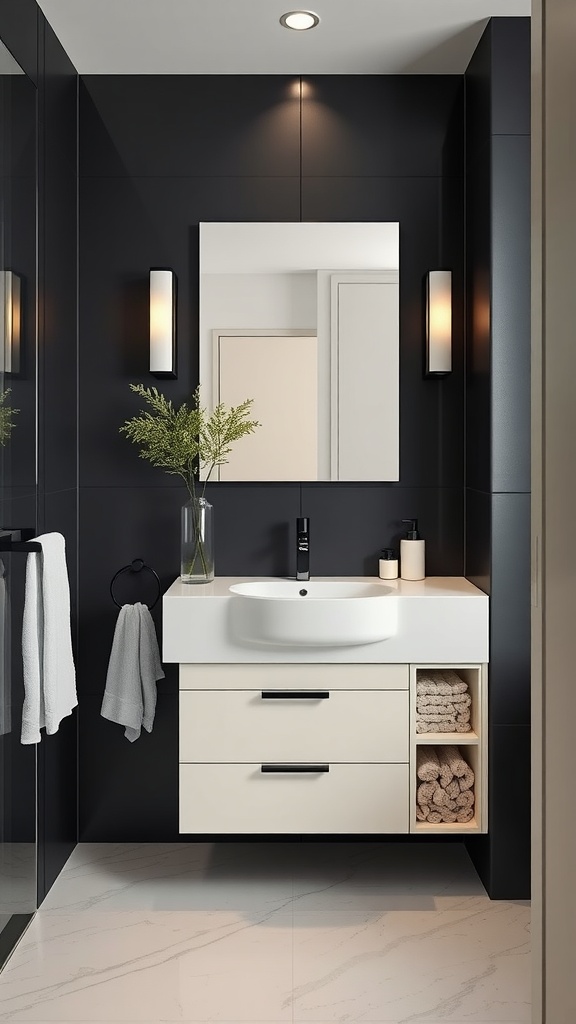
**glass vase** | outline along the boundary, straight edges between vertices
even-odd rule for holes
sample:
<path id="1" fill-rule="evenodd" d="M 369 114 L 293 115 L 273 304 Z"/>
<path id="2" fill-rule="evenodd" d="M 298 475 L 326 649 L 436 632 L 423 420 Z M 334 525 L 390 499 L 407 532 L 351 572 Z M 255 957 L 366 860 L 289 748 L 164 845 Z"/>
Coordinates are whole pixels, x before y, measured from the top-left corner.
<path id="1" fill-rule="evenodd" d="M 181 580 L 185 583 L 206 583 L 214 580 L 214 549 L 213 506 L 203 498 L 190 499 L 181 509 Z"/>

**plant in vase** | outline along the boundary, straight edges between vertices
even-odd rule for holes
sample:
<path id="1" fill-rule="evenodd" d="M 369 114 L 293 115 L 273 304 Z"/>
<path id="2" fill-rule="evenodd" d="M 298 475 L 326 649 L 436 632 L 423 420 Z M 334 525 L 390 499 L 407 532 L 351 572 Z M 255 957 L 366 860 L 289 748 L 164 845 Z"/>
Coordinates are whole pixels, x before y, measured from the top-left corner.
<path id="1" fill-rule="evenodd" d="M 210 414 L 200 403 L 200 387 L 195 390 L 190 404 L 183 402 L 178 408 L 154 387 L 148 388 L 141 384 L 133 384 L 129 386 L 151 409 L 126 421 L 119 431 L 140 447 L 140 457 L 174 475 L 180 476 L 185 483 L 191 498 L 182 509 L 182 546 L 181 575 L 184 582 L 208 582 L 214 578 L 212 507 L 205 498 L 206 487 L 214 470 L 227 463 L 234 443 L 254 431 L 261 424 L 248 418 L 253 401 L 249 399 L 237 406 L 228 408 L 219 403 Z"/>

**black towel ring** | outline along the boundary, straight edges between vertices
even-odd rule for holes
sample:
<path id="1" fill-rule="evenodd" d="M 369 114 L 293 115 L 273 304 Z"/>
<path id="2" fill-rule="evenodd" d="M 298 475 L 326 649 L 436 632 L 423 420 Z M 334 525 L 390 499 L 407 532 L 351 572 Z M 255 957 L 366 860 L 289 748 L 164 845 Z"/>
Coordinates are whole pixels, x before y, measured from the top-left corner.
<path id="1" fill-rule="evenodd" d="M 114 595 L 114 584 L 120 575 L 128 571 L 137 573 L 145 569 L 154 576 L 158 585 L 158 593 L 156 598 L 152 604 L 148 606 L 150 610 L 156 605 L 161 595 L 161 584 L 159 576 L 154 569 L 144 563 L 143 559 L 134 559 L 130 564 L 123 567 L 115 573 L 110 584 L 110 594 L 115 605 L 119 608 L 123 607 L 116 599 Z"/>

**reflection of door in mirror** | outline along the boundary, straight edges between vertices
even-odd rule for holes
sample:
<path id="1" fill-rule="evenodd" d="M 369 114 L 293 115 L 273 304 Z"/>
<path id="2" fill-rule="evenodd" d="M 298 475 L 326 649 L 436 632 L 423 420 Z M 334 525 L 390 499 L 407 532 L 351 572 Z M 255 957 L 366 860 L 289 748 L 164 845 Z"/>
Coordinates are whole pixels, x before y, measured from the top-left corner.
<path id="1" fill-rule="evenodd" d="M 316 480 L 318 475 L 317 350 L 317 336 L 282 334 L 268 335 L 261 331 L 243 334 L 214 331 L 215 377 L 216 392 L 214 402 L 222 402 L 227 406 L 239 405 L 248 395 L 254 402 L 250 415 L 260 423 L 259 430 L 237 442 L 227 464 L 220 468 L 219 479 L 225 481 L 283 481 Z"/>
<path id="2" fill-rule="evenodd" d="M 220 473 L 219 480 L 399 480 L 399 341 L 398 224 L 200 224 L 200 377 L 204 403 L 234 405 L 252 397 L 254 416 L 262 425 L 257 432 L 241 441 Z"/>

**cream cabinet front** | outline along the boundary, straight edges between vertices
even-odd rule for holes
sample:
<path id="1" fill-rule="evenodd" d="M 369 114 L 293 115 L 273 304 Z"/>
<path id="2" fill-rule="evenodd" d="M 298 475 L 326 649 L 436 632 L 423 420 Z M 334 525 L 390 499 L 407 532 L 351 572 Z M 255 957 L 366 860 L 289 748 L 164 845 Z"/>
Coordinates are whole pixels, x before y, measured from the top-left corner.
<path id="1" fill-rule="evenodd" d="M 362 664 L 184 664 L 180 666 L 179 729 L 180 791 L 180 832 L 191 835 L 257 834 L 397 834 L 413 832 L 486 832 L 487 810 L 487 693 L 485 664 L 442 665 Z M 417 759 L 423 747 L 456 745 L 475 774 L 475 816 L 465 822 L 437 821 L 438 813 L 423 822 L 418 807 Z M 435 668 L 455 668 L 468 685 L 471 702 L 471 731 L 457 734 L 418 733 L 416 688 L 422 675 Z"/>

